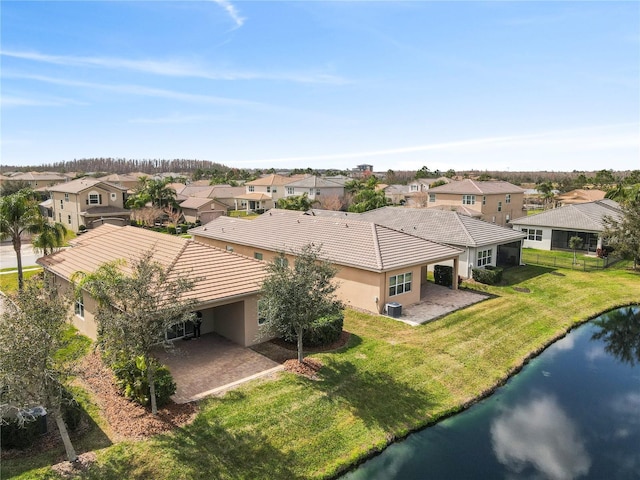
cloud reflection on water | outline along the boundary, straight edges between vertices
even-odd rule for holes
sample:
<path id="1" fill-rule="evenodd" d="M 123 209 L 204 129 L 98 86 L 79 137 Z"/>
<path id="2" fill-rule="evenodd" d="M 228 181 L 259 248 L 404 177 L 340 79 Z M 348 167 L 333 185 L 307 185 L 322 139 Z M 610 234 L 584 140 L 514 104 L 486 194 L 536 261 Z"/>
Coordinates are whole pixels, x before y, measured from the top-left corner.
<path id="1" fill-rule="evenodd" d="M 561 408 L 554 397 L 546 395 L 533 399 L 529 402 L 511 409 L 506 410 L 494 420 L 491 426 L 491 435 L 494 452 L 498 460 L 514 473 L 521 475 L 529 465 L 545 478 L 556 480 L 571 480 L 587 474 L 591 465 L 591 461 L 574 423 Z"/>

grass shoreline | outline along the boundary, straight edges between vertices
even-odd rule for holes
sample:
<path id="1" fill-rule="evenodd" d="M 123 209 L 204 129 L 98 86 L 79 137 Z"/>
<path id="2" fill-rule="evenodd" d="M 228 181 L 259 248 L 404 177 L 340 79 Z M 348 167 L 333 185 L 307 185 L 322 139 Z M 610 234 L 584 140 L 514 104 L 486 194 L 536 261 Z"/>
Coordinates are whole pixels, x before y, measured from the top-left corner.
<path id="1" fill-rule="evenodd" d="M 97 463 L 77 478 L 97 479 L 138 478 L 177 479 L 234 478 L 284 478 L 336 478 L 383 451 L 390 444 L 464 410 L 494 393 L 534 358 L 573 329 L 614 308 L 640 303 L 640 275 L 622 270 L 587 272 L 564 270 L 562 277 L 552 268 L 529 266 L 505 272 L 505 285 L 497 287 L 469 284 L 470 288 L 493 296 L 489 299 L 421 326 L 413 327 L 394 320 L 354 311 L 347 311 L 344 328 L 352 333 L 349 343 L 337 352 L 311 355 L 323 362 L 320 381 L 314 381 L 288 373 L 281 374 L 274 380 L 258 380 L 220 397 L 209 398 L 200 403 L 201 410 L 193 424 L 147 441 L 117 443 L 98 450 Z M 29 466 L 3 461 L 3 478 L 12 474 L 22 478 L 51 478 L 51 469 L 43 461 Z M 526 286 L 527 294 L 514 288 Z"/>

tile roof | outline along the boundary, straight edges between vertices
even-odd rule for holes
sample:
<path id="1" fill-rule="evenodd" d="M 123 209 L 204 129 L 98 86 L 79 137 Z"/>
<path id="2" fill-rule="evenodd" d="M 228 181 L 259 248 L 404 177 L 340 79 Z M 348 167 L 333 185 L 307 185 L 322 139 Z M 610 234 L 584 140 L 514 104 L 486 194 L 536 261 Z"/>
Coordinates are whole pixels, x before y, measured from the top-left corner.
<path id="1" fill-rule="evenodd" d="M 121 186 L 102 181 L 94 178 L 84 177 L 82 178 L 49 187 L 49 191 L 53 192 L 72 193 L 79 193 L 93 187 L 100 186 L 124 191 L 128 190 L 126 188 Z"/>
<path id="2" fill-rule="evenodd" d="M 206 205 L 210 204 L 214 202 L 213 198 L 189 197 L 178 205 L 182 208 L 193 209 L 197 209 Z"/>
<path id="3" fill-rule="evenodd" d="M 556 196 L 556 200 L 562 202 L 563 204 L 578 203 L 583 203 L 595 201 L 605 199 L 606 191 L 591 189 L 592 190 L 582 189 L 576 189 Z"/>
<path id="4" fill-rule="evenodd" d="M 286 177 L 281 175 L 273 174 L 268 175 L 246 183 L 245 185 L 264 186 L 270 186 L 277 185 L 275 186 L 284 185 L 301 178 L 298 176 Z"/>
<path id="5" fill-rule="evenodd" d="M 233 198 L 246 192 L 245 187 L 234 187 L 228 186 L 216 185 L 214 186 L 213 197 L 216 198 Z"/>
<path id="6" fill-rule="evenodd" d="M 109 182 L 119 182 L 123 181 L 130 182 L 137 182 L 139 179 L 135 176 L 127 174 L 119 174 L 115 173 L 117 174 L 112 174 L 97 178 L 99 180 Z"/>
<path id="7" fill-rule="evenodd" d="M 56 180 L 63 181 L 67 178 L 58 174 L 45 172 L 41 173 L 37 172 L 28 172 L 24 173 L 19 173 L 11 177 L 11 180 L 38 181 Z"/>
<path id="8" fill-rule="evenodd" d="M 287 183 L 287 187 L 317 188 L 341 188 L 345 187 L 342 184 L 313 175 L 306 176 L 307 177 Z"/>
<path id="9" fill-rule="evenodd" d="M 153 250 L 153 260 L 172 270 L 170 278 L 186 277 L 195 281 L 195 289 L 185 294 L 185 298 L 196 299 L 203 303 L 216 301 L 240 295 L 255 293 L 260 289 L 260 284 L 267 274 L 262 262 L 187 239 L 168 235 L 130 226 L 121 227 L 110 225 L 104 225 L 89 231 L 73 240 L 71 248 L 41 258 L 37 261 L 46 269 L 68 280 L 78 271 L 92 272 L 105 263 L 123 259 L 128 262 L 132 259 L 136 259 L 146 252 Z M 122 266 L 123 272 L 131 272 L 126 264 Z"/>
<path id="10" fill-rule="evenodd" d="M 361 219 L 374 222 L 396 230 L 410 233 L 430 241 L 442 243 L 459 247 L 474 247 L 487 245 L 508 243 L 520 240 L 525 237 L 523 233 L 452 211 L 446 211 L 435 209 L 392 207 L 384 207 L 359 214 L 348 214 L 356 215 Z M 313 210 L 317 214 L 324 215 L 323 211 Z"/>
<path id="11" fill-rule="evenodd" d="M 618 220 L 623 216 L 618 203 L 609 199 L 592 202 L 568 205 L 546 211 L 533 215 L 512 220 L 515 229 L 521 226 L 537 226 L 584 231 L 603 231 L 605 227 L 603 221 L 604 217 L 609 216 Z"/>
<path id="12" fill-rule="evenodd" d="M 226 217 L 221 217 L 202 226 L 188 231 L 196 238 L 199 236 L 274 251 L 287 253 L 300 251 L 303 246 L 310 243 L 321 247 L 320 257 L 333 263 L 378 272 L 396 269 L 408 266 L 435 262 L 456 257 L 461 253 L 459 249 L 425 240 L 417 236 L 395 230 L 367 221 L 363 221 L 347 216 L 343 218 L 339 216 L 330 217 L 307 215 L 301 212 L 273 209 L 251 221 Z"/>
<path id="13" fill-rule="evenodd" d="M 450 183 L 429 189 L 430 193 L 472 194 L 496 194 L 519 193 L 523 193 L 524 189 L 505 181 L 477 181 L 469 179 L 466 179 L 461 181 L 454 181 Z"/>

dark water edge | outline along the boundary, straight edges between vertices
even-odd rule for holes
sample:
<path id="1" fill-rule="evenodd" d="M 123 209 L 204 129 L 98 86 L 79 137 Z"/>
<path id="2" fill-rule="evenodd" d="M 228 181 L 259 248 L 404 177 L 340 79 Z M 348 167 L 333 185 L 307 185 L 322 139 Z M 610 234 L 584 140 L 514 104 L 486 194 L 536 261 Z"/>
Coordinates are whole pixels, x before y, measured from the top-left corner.
<path id="1" fill-rule="evenodd" d="M 532 354 L 502 382 L 470 405 L 462 406 L 464 410 L 408 436 L 374 456 L 340 478 L 350 480 L 385 478 L 420 479 L 441 478 L 640 478 L 640 368 L 634 368 L 640 361 L 640 305 L 615 309 L 576 325 Z M 597 391 L 607 392 L 606 380 L 611 377 L 611 372 L 598 379 L 606 384 L 583 392 L 585 406 L 581 406 L 575 392 L 581 391 L 575 381 L 587 374 L 575 368 L 586 363 L 568 355 L 583 357 L 587 346 L 600 348 L 600 363 L 606 358 L 614 372 L 625 371 L 627 387 L 631 387 L 626 406 L 631 429 L 623 427 L 607 442 L 616 446 L 611 455 L 618 455 L 620 468 L 604 467 L 585 453 L 584 441 L 579 433 L 582 429 L 591 430 L 598 422 L 589 403 L 597 401 Z M 554 357 L 571 373 L 557 388 L 559 392 L 549 391 L 556 377 L 563 378 L 562 368 L 555 363 L 551 368 L 555 373 L 542 369 Z M 506 418 L 492 421 L 486 416 L 488 411 L 497 412 Z M 511 404 L 520 389 L 526 393 L 520 404 Z M 572 415 L 579 411 L 584 417 L 577 425 Z M 622 311 L 633 315 L 636 321 L 630 325 Z M 600 446 L 597 452 L 603 456 L 608 455 Z M 587 436 L 590 447 L 595 442 Z M 430 452 L 438 452 L 433 459 Z M 560 392 L 567 397 L 557 397 Z M 538 377 L 532 384 L 531 377 Z"/>

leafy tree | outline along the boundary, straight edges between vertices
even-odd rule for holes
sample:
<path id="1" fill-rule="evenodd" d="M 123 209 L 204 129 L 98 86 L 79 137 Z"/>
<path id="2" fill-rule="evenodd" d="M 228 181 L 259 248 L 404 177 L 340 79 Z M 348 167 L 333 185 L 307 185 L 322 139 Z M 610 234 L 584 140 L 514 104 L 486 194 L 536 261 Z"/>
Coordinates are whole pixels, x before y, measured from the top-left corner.
<path id="1" fill-rule="evenodd" d="M 478 181 L 490 181 L 492 177 L 487 173 L 483 173 L 478 177 Z"/>
<path id="2" fill-rule="evenodd" d="M 607 191 L 605 198 L 614 200 L 620 203 L 624 203 L 632 201 L 640 202 L 640 183 L 636 184 L 624 184 L 620 183 L 613 188 Z"/>
<path id="3" fill-rule="evenodd" d="M 31 420 L 24 417 L 24 412 L 34 405 L 44 406 L 50 416 L 54 418 L 64 444 L 68 460 L 75 461 L 77 457 L 61 412 L 65 402 L 71 401 L 67 388 L 74 372 L 75 362 L 83 352 L 72 348 L 81 337 L 69 334 L 69 327 L 66 322 L 68 303 L 49 283 L 38 278 L 31 278 L 12 301 L 5 300 L 0 323 L 0 389 L 0 410 L 3 418 L 14 415 L 20 420 Z"/>
<path id="4" fill-rule="evenodd" d="M 627 307 L 623 309 L 618 309 L 603 315 L 593 323 L 601 329 L 592 335 L 593 339 L 598 340 L 602 339 L 605 343 L 605 350 L 616 357 L 624 363 L 628 363 L 632 366 L 640 362 L 640 311 L 631 307 Z"/>
<path id="5" fill-rule="evenodd" d="M 285 197 L 280 199 L 277 204 L 278 208 L 290 210 L 307 211 L 311 209 L 315 201 L 310 200 L 307 193 L 303 193 L 302 195 Z"/>
<path id="6" fill-rule="evenodd" d="M 452 169 L 450 169 L 443 175 L 447 178 L 452 178 L 456 176 L 456 171 Z"/>
<path id="7" fill-rule="evenodd" d="M 624 183 L 628 185 L 639 184 L 640 184 L 640 170 L 632 170 L 624 179 Z"/>
<path id="8" fill-rule="evenodd" d="M 443 180 L 436 180 L 436 181 L 430 184 L 429 187 L 430 188 L 434 188 L 443 185 L 447 184 L 447 182 Z"/>
<path id="9" fill-rule="evenodd" d="M 14 194 L 22 190 L 31 188 L 29 182 L 22 180 L 4 180 L 0 185 L 0 196 L 5 196 Z"/>
<path id="10" fill-rule="evenodd" d="M 544 206 L 547 207 L 554 198 L 553 185 L 551 182 L 541 182 L 536 185 L 537 191 L 541 193 Z"/>
<path id="11" fill-rule="evenodd" d="M 636 269 L 640 263 L 640 201 L 636 200 L 632 200 L 621 204 L 623 214 L 621 219 L 617 220 L 612 217 L 604 217 L 605 230 L 603 236 L 607 239 L 609 246 L 613 247 L 617 255 L 626 258 L 633 259 L 634 264 L 632 268 Z"/>
<path id="12" fill-rule="evenodd" d="M 141 357 L 146 366 L 152 413 L 157 414 L 155 384 L 157 368 L 152 360 L 152 348 L 160 344 L 170 345 L 165 339 L 165 332 L 174 324 L 192 320 L 196 301 L 185 296 L 194 286 L 194 281 L 181 277 L 175 277 L 170 269 L 166 269 L 153 260 L 151 251 L 129 262 L 117 261 L 104 264 L 94 272 L 88 274 L 80 272 L 74 275 L 74 280 L 78 280 L 76 291 L 79 295 L 84 289 L 99 303 L 95 317 L 99 328 L 98 342 L 106 354 L 111 357 L 112 364 L 121 360 Z M 124 272 L 125 265 L 130 274 Z"/>
<path id="13" fill-rule="evenodd" d="M 577 250 L 582 248 L 583 244 L 583 240 L 581 237 L 577 236 L 572 236 L 569 240 L 568 244 L 569 248 L 573 250 L 573 264 L 577 264 L 577 257 L 576 259 L 577 251 Z"/>
<path id="14" fill-rule="evenodd" d="M 384 191 L 366 188 L 360 191 L 353 196 L 352 203 L 348 209 L 349 212 L 361 213 L 367 211 L 383 207 L 389 205 L 389 200 L 386 196 Z"/>
<path id="15" fill-rule="evenodd" d="M 600 187 L 603 187 L 617 183 L 613 175 L 613 171 L 604 169 L 597 172 L 594 178 L 594 184 Z"/>
<path id="16" fill-rule="evenodd" d="M 289 268 L 282 254 L 267 265 L 269 275 L 262 285 L 260 296 L 260 314 L 265 320 L 264 327 L 270 334 L 282 336 L 291 341 L 290 334 L 293 329 L 297 341 L 298 361 L 302 362 L 304 357 L 303 348 L 303 335 L 305 331 L 313 329 L 318 319 L 338 313 L 343 309 L 343 304 L 334 296 L 338 285 L 332 281 L 336 273 L 336 268 L 328 262 L 319 260 L 320 248 L 306 245 L 297 253 L 293 268 Z"/>
<path id="17" fill-rule="evenodd" d="M 168 178 L 160 180 L 149 179 L 148 177 L 141 177 L 135 193 L 127 199 L 127 206 L 130 208 L 143 208 L 150 203 L 153 207 L 162 208 L 170 207 L 177 208 L 176 191 L 168 185 L 171 179 Z"/>
<path id="18" fill-rule="evenodd" d="M 24 283 L 21 253 L 22 235 L 26 233 L 36 234 L 40 230 L 43 224 L 42 216 L 38 208 L 38 204 L 33 192 L 30 190 L 22 190 L 17 193 L 0 198 L 0 239 L 10 238 L 17 258 L 18 281 L 19 290 L 22 290 Z"/>
<path id="19" fill-rule="evenodd" d="M 427 166 L 423 166 L 416 172 L 415 179 L 428 178 L 432 176 L 431 172 Z"/>
<path id="20" fill-rule="evenodd" d="M 60 249 L 64 244 L 67 232 L 66 227 L 61 223 L 57 222 L 53 224 L 49 223 L 45 219 L 39 230 L 40 230 L 39 234 L 33 238 L 32 243 L 35 251 L 44 253 L 42 255 L 48 255 Z"/>

